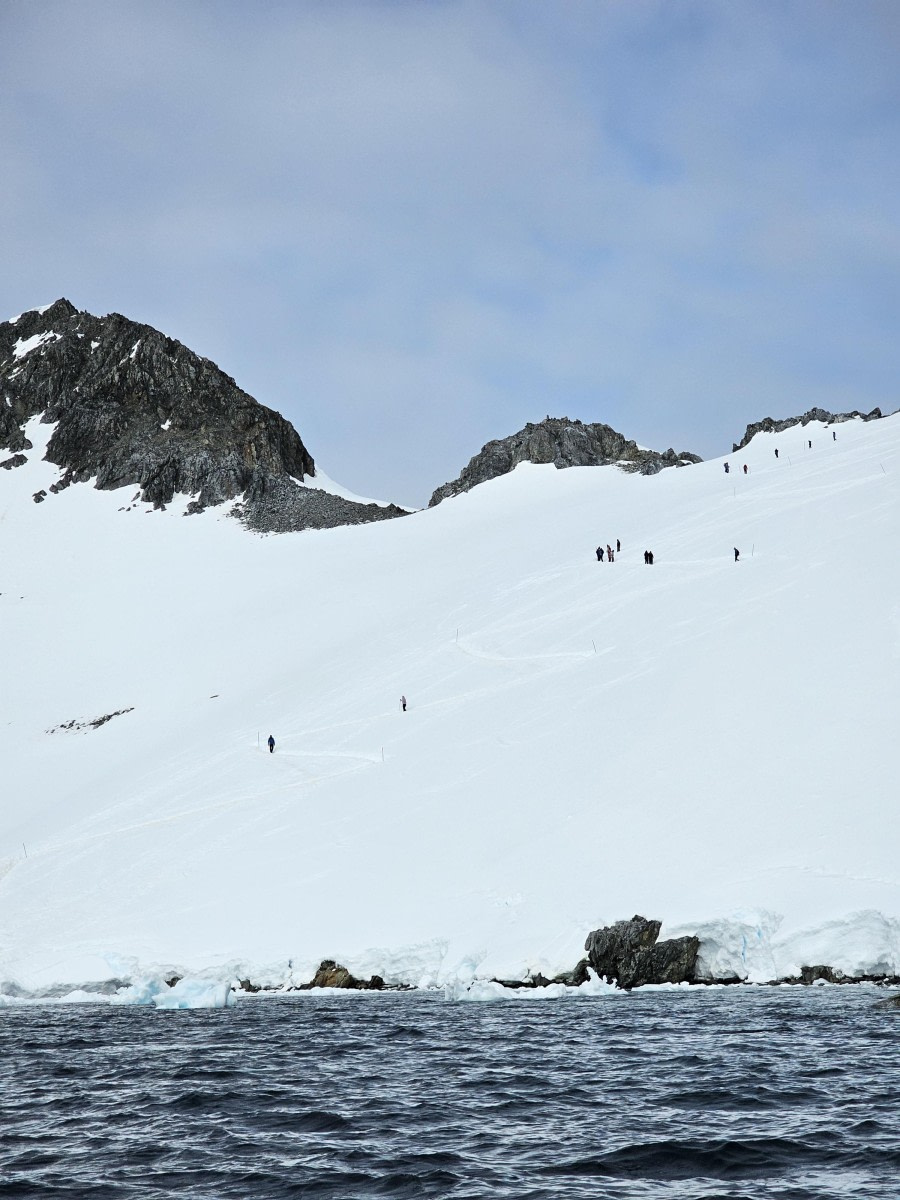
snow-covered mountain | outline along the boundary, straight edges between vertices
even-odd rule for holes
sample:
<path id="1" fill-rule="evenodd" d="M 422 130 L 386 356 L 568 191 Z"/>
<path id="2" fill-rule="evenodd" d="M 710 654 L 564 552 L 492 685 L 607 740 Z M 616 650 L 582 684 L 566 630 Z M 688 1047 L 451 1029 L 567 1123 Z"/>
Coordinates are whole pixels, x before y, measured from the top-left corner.
<path id="1" fill-rule="evenodd" d="M 215 507 L 182 521 L 188 498 L 176 495 L 163 511 L 134 498 L 135 489 L 67 488 L 36 505 L 63 471 L 40 456 L 55 427 L 30 417 L 27 462 L 0 473 L 0 626 L 1 632 L 0 993 L 175 970 L 273 982 L 308 980 L 323 957 L 394 982 L 430 983 L 571 969 L 590 930 L 636 912 L 664 920 L 663 937 L 698 933 L 706 970 L 768 980 L 822 962 L 851 973 L 900 971 L 900 873 L 896 855 L 895 760 L 900 624 L 896 547 L 900 530 L 900 417 L 759 433 L 737 456 L 646 477 L 607 467 L 522 466 L 404 520 L 256 538 Z M 614 563 L 597 562 L 595 547 L 621 539 Z"/>

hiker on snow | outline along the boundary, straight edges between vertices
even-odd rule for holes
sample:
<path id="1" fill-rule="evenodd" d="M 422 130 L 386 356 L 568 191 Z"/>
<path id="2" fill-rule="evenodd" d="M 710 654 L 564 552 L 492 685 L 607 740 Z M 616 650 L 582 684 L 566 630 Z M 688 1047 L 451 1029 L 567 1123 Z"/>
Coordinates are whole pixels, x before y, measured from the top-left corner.
<path id="1" fill-rule="evenodd" d="M 401 708 L 403 712 L 407 712 L 407 700 L 405 695 L 401 695 L 400 702 Z"/>
<path id="2" fill-rule="evenodd" d="M 607 558 L 608 562 L 614 562 L 612 547 L 608 544 L 606 548 L 607 552 Z"/>
<path id="3" fill-rule="evenodd" d="M 740 553 L 739 549 L 735 547 L 734 550 L 734 561 L 737 562 L 739 561 L 739 557 Z"/>
<path id="4" fill-rule="evenodd" d="M 598 561 L 603 561 L 604 554 L 604 550 L 602 546 L 598 546 L 596 552 Z"/>
<path id="5" fill-rule="evenodd" d="M 745 463 L 743 466 L 743 473 L 746 475 L 748 472 L 748 467 Z"/>
<path id="6" fill-rule="evenodd" d="M 774 452 L 776 459 L 779 457 L 779 453 L 778 448 L 775 448 Z"/>
<path id="7" fill-rule="evenodd" d="M 275 741 L 274 737 L 270 734 L 267 741 L 268 748 L 270 753 L 274 752 L 275 745 Z"/>
<path id="8" fill-rule="evenodd" d="M 730 470 L 729 462 L 725 462 L 724 465 L 724 470 L 726 474 L 728 474 Z"/>
<path id="9" fill-rule="evenodd" d="M 618 554 L 621 550 L 621 543 L 619 539 L 617 539 L 616 547 L 616 551 Z"/>

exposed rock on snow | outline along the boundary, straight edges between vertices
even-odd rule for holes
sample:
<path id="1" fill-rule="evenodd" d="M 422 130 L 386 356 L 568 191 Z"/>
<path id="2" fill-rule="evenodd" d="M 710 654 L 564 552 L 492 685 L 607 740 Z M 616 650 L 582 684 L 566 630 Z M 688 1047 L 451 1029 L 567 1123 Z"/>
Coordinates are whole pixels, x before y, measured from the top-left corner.
<path id="1" fill-rule="evenodd" d="M 16 322 L 0 324 L 0 386 L 7 402 L 0 406 L 0 447 L 14 452 L 5 465 L 19 466 L 21 452 L 28 448 L 24 430 L 28 418 L 41 415 L 44 422 L 56 425 L 45 458 L 63 469 L 62 477 L 49 490 L 56 494 L 72 484 L 94 480 L 98 490 L 138 484 L 142 501 L 162 509 L 177 494 L 193 496 L 190 513 L 240 497 L 244 499 L 236 514 L 252 529 L 265 531 L 319 528 L 402 516 L 400 508 L 356 504 L 318 491 L 312 499 L 301 482 L 316 475 L 314 462 L 292 425 L 277 413 L 259 404 L 214 364 L 152 328 L 115 313 L 101 318 L 78 310 L 63 298 L 47 308 L 24 313 Z"/>
<path id="2" fill-rule="evenodd" d="M 694 982 L 700 941 L 695 935 L 657 942 L 662 923 L 635 915 L 631 920 L 618 922 L 611 926 L 596 930 L 588 935 L 585 946 L 590 965 L 599 976 L 618 983 L 621 988 L 632 988 L 650 984 Z"/>
<path id="3" fill-rule="evenodd" d="M 86 721 L 78 721 L 73 718 L 68 721 L 47 730 L 48 734 L 64 731 L 69 732 L 75 732 L 91 728 L 99 728 L 118 716 L 127 714 L 134 711 L 134 707 L 130 706 Z"/>
<path id="4" fill-rule="evenodd" d="M 580 421 L 549 417 L 537 424 L 529 423 L 521 430 L 507 438 L 489 441 L 463 470 L 458 478 L 441 486 L 432 495 L 429 507 L 491 479 L 508 473 L 520 463 L 552 464 L 559 468 L 575 466 L 616 465 L 646 475 L 656 474 L 665 467 L 685 465 L 702 461 L 698 456 L 688 452 L 677 454 L 672 448 L 662 453 L 641 448 L 607 425 L 599 423 L 585 424 Z"/>
<path id="5" fill-rule="evenodd" d="M 737 443 L 733 443 L 732 453 L 736 453 L 747 445 L 755 435 L 761 432 L 778 433 L 798 425 L 805 426 L 812 422 L 820 422 L 826 425 L 838 424 L 856 419 L 867 421 L 881 419 L 883 415 L 880 408 L 875 408 L 867 415 L 855 410 L 849 413 L 834 414 L 817 407 L 815 407 L 803 415 L 777 420 L 768 417 L 747 426 L 744 437 Z"/>

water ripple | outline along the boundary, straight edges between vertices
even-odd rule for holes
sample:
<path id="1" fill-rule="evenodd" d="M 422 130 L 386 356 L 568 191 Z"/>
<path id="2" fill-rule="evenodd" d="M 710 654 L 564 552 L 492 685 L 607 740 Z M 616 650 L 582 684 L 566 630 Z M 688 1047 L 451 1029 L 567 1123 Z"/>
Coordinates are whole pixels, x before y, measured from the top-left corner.
<path id="1" fill-rule="evenodd" d="M 352 1002 L 329 997 L 247 999 L 229 1010 L 162 1012 L 150 1009 L 52 1006 L 0 1009 L 0 1197 L 132 1200 L 278 1200 L 282 1197 L 346 1200 L 367 1197 L 545 1200 L 727 1200 L 895 1200 L 900 1192 L 900 1053 L 894 1014 L 873 1007 L 879 993 L 864 988 L 732 989 L 642 993 L 623 999 L 554 1004 L 452 1004 L 432 995 L 384 994 Z"/>

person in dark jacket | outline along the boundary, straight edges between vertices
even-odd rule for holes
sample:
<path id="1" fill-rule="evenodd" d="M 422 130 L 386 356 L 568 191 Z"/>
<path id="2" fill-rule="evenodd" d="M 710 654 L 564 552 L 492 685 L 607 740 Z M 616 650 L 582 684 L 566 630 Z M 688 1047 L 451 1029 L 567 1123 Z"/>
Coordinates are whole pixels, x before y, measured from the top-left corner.
<path id="1" fill-rule="evenodd" d="M 607 562 L 614 562 L 613 551 L 609 543 L 606 548 L 607 552 Z"/>
<path id="2" fill-rule="evenodd" d="M 776 460 L 779 456 L 779 453 L 778 448 L 775 448 L 774 453 Z"/>
<path id="3" fill-rule="evenodd" d="M 725 462 L 724 465 L 724 470 L 726 474 L 728 474 L 730 470 L 729 462 Z"/>
<path id="4" fill-rule="evenodd" d="M 739 549 L 735 547 L 734 550 L 734 560 L 735 562 L 739 561 L 739 557 L 740 553 Z"/>
<path id="5" fill-rule="evenodd" d="M 648 551 L 648 564 L 653 566 L 654 562 L 654 554 L 652 551 Z"/>
<path id="6" fill-rule="evenodd" d="M 274 737 L 270 734 L 268 738 L 267 743 L 270 753 L 274 752 L 275 745 L 275 741 Z"/>
<path id="7" fill-rule="evenodd" d="M 602 546 L 598 546 L 596 552 L 598 561 L 602 562 L 604 557 L 604 550 Z"/>
<path id="8" fill-rule="evenodd" d="M 401 695 L 400 702 L 402 711 L 405 712 L 407 711 L 407 700 L 405 695 Z"/>
<path id="9" fill-rule="evenodd" d="M 621 543 L 619 539 L 617 539 L 616 548 L 616 553 L 619 553 L 621 550 Z"/>

